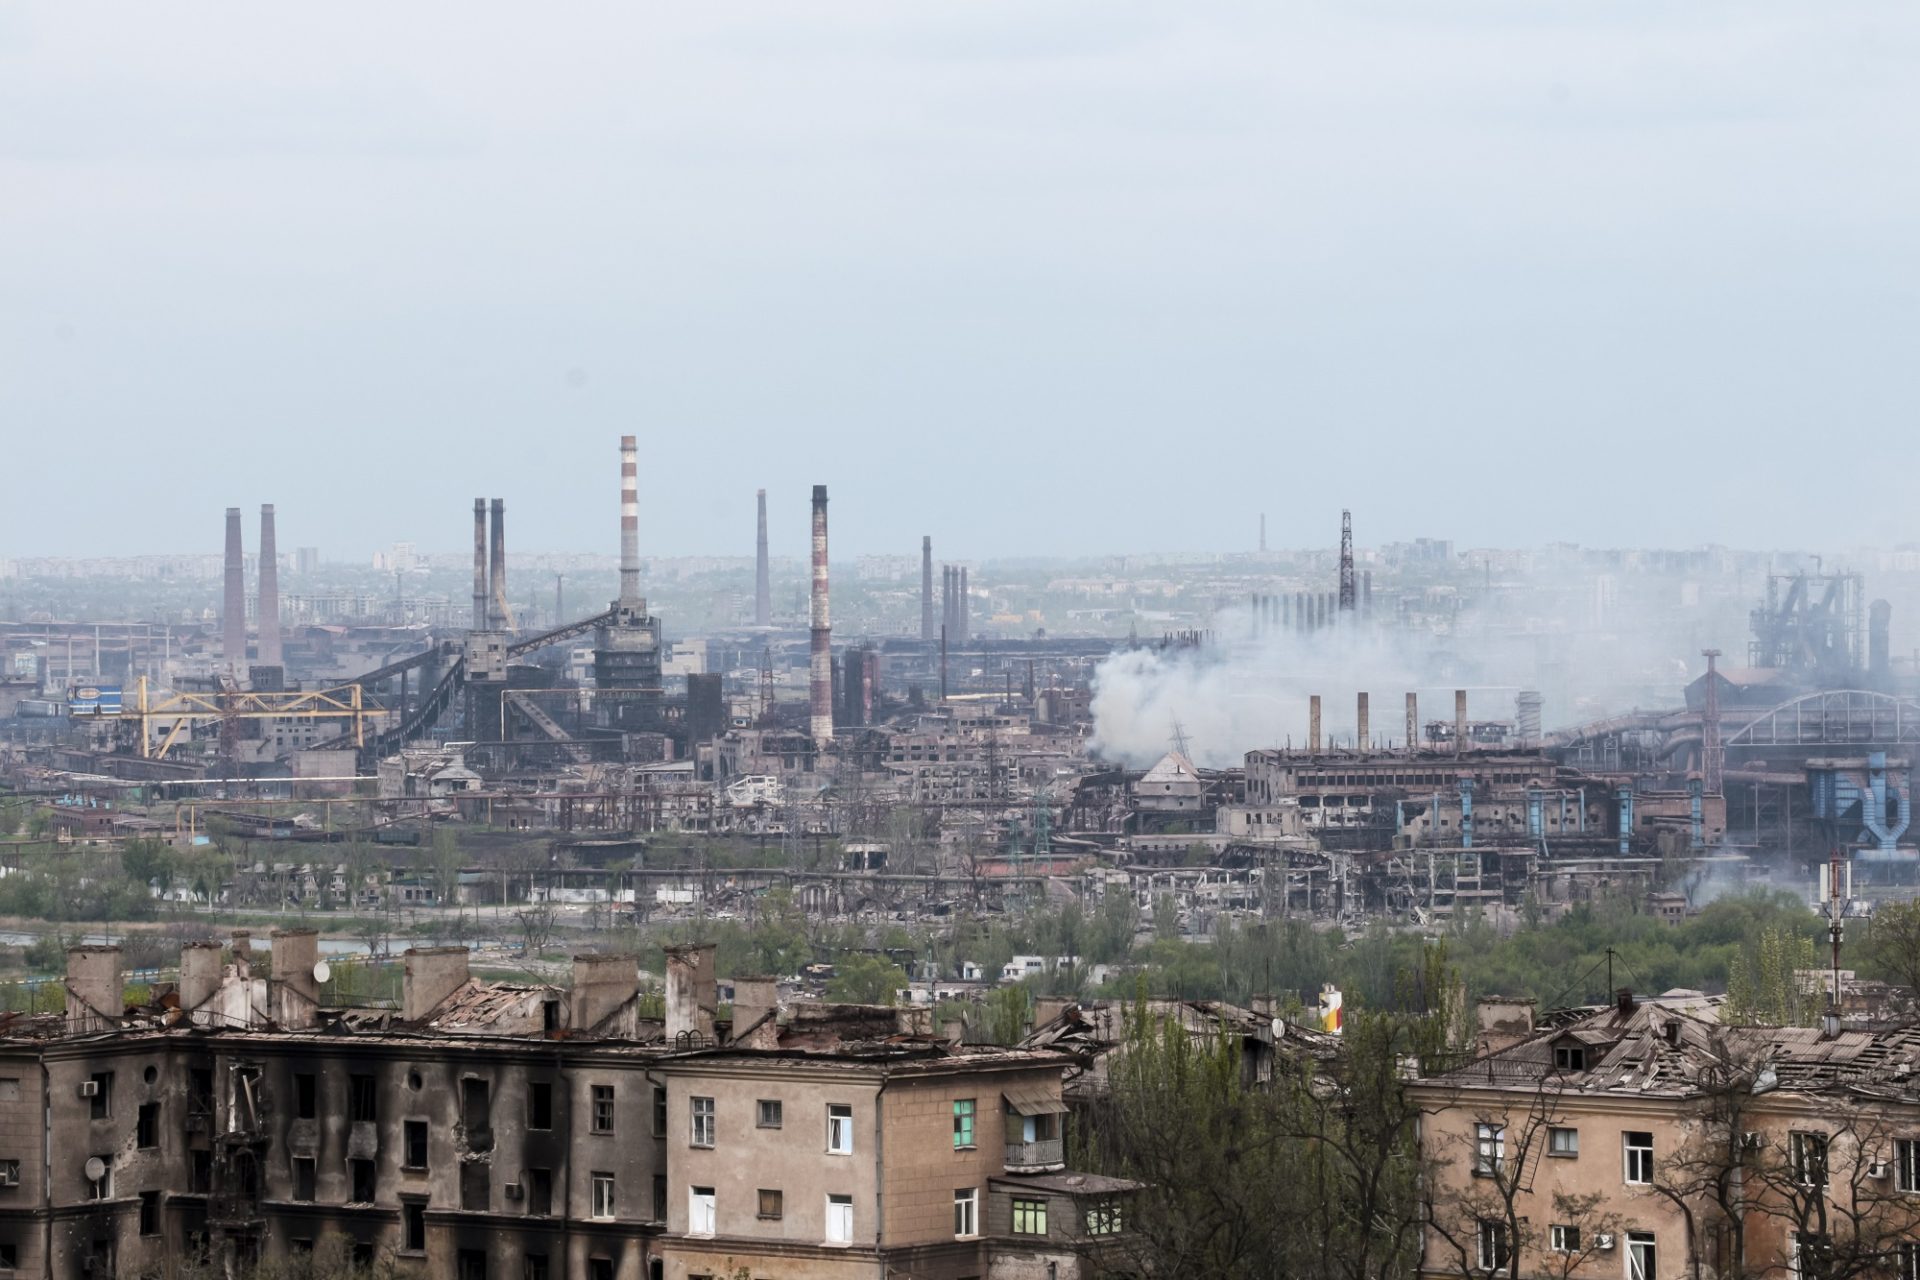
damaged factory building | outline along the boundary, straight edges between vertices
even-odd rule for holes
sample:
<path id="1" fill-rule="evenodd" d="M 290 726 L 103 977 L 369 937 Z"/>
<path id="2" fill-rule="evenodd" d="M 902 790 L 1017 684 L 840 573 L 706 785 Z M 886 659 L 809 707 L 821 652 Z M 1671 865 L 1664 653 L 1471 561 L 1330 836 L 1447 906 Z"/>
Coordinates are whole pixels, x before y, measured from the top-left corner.
<path id="1" fill-rule="evenodd" d="M 9 1015 L 0 1043 L 0 1271 L 49 1277 L 178 1275 L 206 1261 L 218 1275 L 289 1259 L 337 1236 L 356 1260 L 422 1276 L 684 1280 L 713 1275 L 940 1278 L 1092 1275 L 1099 1253 L 1116 1245 L 1127 1186 L 1066 1171 L 1062 1077 L 1072 1059 L 1053 1050 L 969 1048 L 929 1034 L 926 1011 L 782 1001 L 773 979 L 736 978 L 730 1018 L 720 1016 L 711 945 L 669 949 L 663 1016 L 650 1016 L 633 956 L 577 955 L 569 987 L 477 980 L 462 947 L 408 950 L 397 1008 L 330 1008 L 314 931 L 275 931 L 267 958 L 236 934 L 230 960 L 217 942 L 185 945 L 176 986 L 155 985 L 150 1002 L 127 1005 L 117 947 L 71 949 L 64 1014 Z"/>

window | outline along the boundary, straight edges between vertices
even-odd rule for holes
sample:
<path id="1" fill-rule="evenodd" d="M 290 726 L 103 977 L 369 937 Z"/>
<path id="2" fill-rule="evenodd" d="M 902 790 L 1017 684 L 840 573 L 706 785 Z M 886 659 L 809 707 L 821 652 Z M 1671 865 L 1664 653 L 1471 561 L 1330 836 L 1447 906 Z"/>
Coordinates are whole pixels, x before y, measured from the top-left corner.
<path id="1" fill-rule="evenodd" d="M 976 1099 L 957 1099 L 953 1103 L 953 1147 L 957 1150 L 969 1149 L 975 1147 L 975 1122 L 977 1111 Z"/>
<path id="2" fill-rule="evenodd" d="M 490 1208 L 490 1166 L 485 1162 L 470 1161 L 460 1164 L 460 1186 L 461 1206 L 463 1210 L 484 1212 Z"/>
<path id="3" fill-rule="evenodd" d="M 89 1080 L 94 1087 L 90 1102 L 90 1118 L 96 1120 L 111 1118 L 112 1113 L 111 1104 L 113 1077 L 112 1071 L 90 1075 Z"/>
<path id="4" fill-rule="evenodd" d="M 1552 1252 L 1569 1254 L 1580 1252 L 1580 1232 L 1578 1226 L 1572 1225 L 1553 1224 L 1550 1228 L 1549 1246 Z"/>
<path id="5" fill-rule="evenodd" d="M 1793 1232 L 1790 1241 L 1789 1275 L 1798 1280 L 1808 1277 L 1828 1275 L 1833 1265 L 1831 1238 L 1825 1234 Z M 1897 1260 L 1904 1265 L 1905 1259 L 1903 1255 Z"/>
<path id="6" fill-rule="evenodd" d="M 758 1199 L 757 1217 L 766 1220 L 777 1220 L 783 1217 L 783 1191 L 776 1189 L 759 1189 L 757 1193 Z"/>
<path id="7" fill-rule="evenodd" d="M 757 1127 L 776 1129 L 781 1128 L 783 1123 L 783 1106 L 780 1100 L 761 1099 L 757 1103 Z"/>
<path id="8" fill-rule="evenodd" d="M 1492 1177 L 1499 1175 L 1504 1157 L 1504 1126 L 1482 1122 L 1475 1125 L 1475 1159 L 1472 1173 L 1480 1177 Z"/>
<path id="9" fill-rule="evenodd" d="M 409 1169 L 423 1170 L 428 1168 L 428 1123 L 424 1120 L 406 1120 L 403 1125 L 403 1166 Z"/>
<path id="10" fill-rule="evenodd" d="M 668 1182 L 665 1174 L 657 1174 L 652 1177 L 654 1216 L 655 1221 L 664 1222 L 668 1214 Z"/>
<path id="11" fill-rule="evenodd" d="M 0 1247 L 0 1268 L 13 1269 L 18 1266 L 17 1253 L 17 1247 L 11 1243 L 2 1243 Z"/>
<path id="12" fill-rule="evenodd" d="M 1030 1199 L 1017 1197 L 1012 1199 L 1012 1231 L 1017 1234 L 1045 1235 L 1047 1230 L 1047 1202 L 1043 1199 Z"/>
<path id="13" fill-rule="evenodd" d="M 1647 1185 L 1652 1183 L 1654 1174 L 1653 1140 L 1651 1133 L 1630 1131 L 1623 1134 L 1624 1154 L 1625 1158 L 1624 1181 L 1629 1184 Z"/>
<path id="14" fill-rule="evenodd" d="M 1108 1197 L 1093 1202 L 1087 1205 L 1084 1216 L 1086 1230 L 1089 1235 L 1102 1235 L 1119 1233 L 1123 1228 L 1121 1202 L 1116 1198 Z"/>
<path id="15" fill-rule="evenodd" d="M 1490 1272 L 1500 1270 L 1508 1265 L 1511 1253 L 1506 1222 L 1490 1219 L 1480 1219 L 1477 1232 L 1477 1263 L 1481 1270 Z"/>
<path id="16" fill-rule="evenodd" d="M 528 1083 L 528 1094 L 527 1125 L 530 1130 L 552 1130 L 552 1087 L 549 1081 L 533 1081 Z"/>
<path id="17" fill-rule="evenodd" d="M 690 1102 L 690 1115 L 691 1119 L 690 1146 L 712 1148 L 715 1144 L 715 1103 L 712 1097 L 691 1097 Z"/>
<path id="18" fill-rule="evenodd" d="M 1902 1242 L 1898 1247 L 1896 1280 L 1920 1280 L 1920 1243 L 1910 1242 Z"/>
<path id="19" fill-rule="evenodd" d="M 402 1204 L 403 1222 L 403 1250 L 412 1253 L 424 1252 L 426 1247 L 425 1200 L 406 1200 Z"/>
<path id="20" fill-rule="evenodd" d="M 1827 1173 L 1828 1139 L 1825 1134 L 1796 1131 L 1791 1134 L 1791 1155 L 1795 1180 L 1802 1186 L 1807 1188 L 1824 1187 L 1828 1182 Z"/>
<path id="21" fill-rule="evenodd" d="M 1586 1071 L 1586 1052 L 1584 1046 L 1576 1044 L 1563 1044 L 1554 1046 L 1555 1066 L 1557 1070 L 1568 1071 Z"/>
<path id="22" fill-rule="evenodd" d="M 113 1199 L 113 1164 L 111 1155 L 100 1155 L 99 1158 L 103 1166 L 102 1176 L 89 1184 L 89 1198 L 95 1200 Z"/>
<path id="23" fill-rule="evenodd" d="M 615 1128 L 614 1087 L 609 1085 L 593 1085 L 591 1089 L 591 1131 L 600 1134 L 612 1134 Z"/>
<path id="24" fill-rule="evenodd" d="M 299 1119 L 315 1119 L 317 1112 L 317 1077 L 312 1073 L 294 1073 L 295 1117 Z"/>
<path id="25" fill-rule="evenodd" d="M 155 1190 L 147 1190 L 139 1193 L 139 1214 L 138 1225 L 139 1235 L 148 1236 L 160 1234 L 159 1192 Z"/>
<path id="26" fill-rule="evenodd" d="M 369 1074 L 352 1074 L 349 1079 L 349 1117 L 352 1122 L 374 1122 L 377 1118 L 377 1098 L 375 1077 Z"/>
<path id="27" fill-rule="evenodd" d="M 0 1187 L 16 1187 L 20 1185 L 21 1175 L 21 1161 L 17 1159 L 0 1159 Z"/>
<path id="28" fill-rule="evenodd" d="M 530 1253 L 524 1257 L 523 1280 L 551 1280 L 547 1254 Z"/>
<path id="29" fill-rule="evenodd" d="M 853 1197 L 846 1195 L 828 1195 L 826 1206 L 826 1242 L 832 1244 L 851 1244 L 853 1237 Z"/>
<path id="30" fill-rule="evenodd" d="M 1627 1233 L 1627 1280 L 1655 1280 L 1657 1261 L 1654 1233 L 1637 1231 Z"/>
<path id="31" fill-rule="evenodd" d="M 529 1168 L 527 1172 L 526 1196 L 528 1213 L 537 1216 L 550 1216 L 552 1211 L 552 1174 L 549 1168 Z"/>
<path id="32" fill-rule="evenodd" d="M 1899 1140 L 1894 1143 L 1896 1183 L 1898 1190 L 1909 1193 L 1920 1193 L 1920 1140 Z"/>
<path id="33" fill-rule="evenodd" d="M 853 1153 L 853 1121 L 851 1105 L 830 1104 L 827 1109 L 827 1150 L 829 1154 L 849 1155 Z"/>
<path id="34" fill-rule="evenodd" d="M 689 1187 L 689 1234 L 712 1236 L 715 1232 L 716 1206 L 714 1187 Z"/>
<path id="35" fill-rule="evenodd" d="M 615 1177 L 611 1172 L 593 1172 L 591 1176 L 591 1216 L 596 1219 L 607 1220 L 615 1217 L 617 1204 L 616 1200 Z"/>
<path id="36" fill-rule="evenodd" d="M 315 1196 L 316 1162 L 313 1157 L 293 1157 L 291 1163 L 293 1178 L 293 1200 L 311 1203 Z"/>
<path id="37" fill-rule="evenodd" d="M 462 1124 L 468 1149 L 477 1152 L 489 1151 L 492 1146 L 490 1114 L 490 1089 L 488 1081 L 475 1077 L 464 1077 L 461 1082 Z"/>
<path id="38" fill-rule="evenodd" d="M 352 1189 L 351 1201 L 355 1203 L 372 1203 L 375 1198 L 375 1164 L 372 1159 L 349 1159 Z"/>
<path id="39" fill-rule="evenodd" d="M 972 1237 L 978 1235 L 978 1192 L 976 1188 L 956 1189 L 953 1194 L 954 1210 L 954 1233 L 956 1237 Z"/>
<path id="40" fill-rule="evenodd" d="M 1563 1127 L 1550 1127 L 1548 1153 L 1553 1156 L 1562 1157 L 1577 1157 L 1579 1152 L 1578 1129 Z"/>
<path id="41" fill-rule="evenodd" d="M 212 1169 L 212 1151 L 205 1149 L 192 1149 L 189 1153 L 190 1159 L 188 1188 L 190 1192 L 203 1194 L 211 1191 Z"/>
<path id="42" fill-rule="evenodd" d="M 611 1258 L 596 1257 L 589 1260 L 588 1280 L 614 1280 L 615 1276 L 614 1264 Z"/>
<path id="43" fill-rule="evenodd" d="M 140 1148 L 154 1148 L 159 1145 L 158 1134 L 160 1107 L 158 1103 L 144 1103 L 139 1106 L 136 1127 L 136 1146 Z"/>

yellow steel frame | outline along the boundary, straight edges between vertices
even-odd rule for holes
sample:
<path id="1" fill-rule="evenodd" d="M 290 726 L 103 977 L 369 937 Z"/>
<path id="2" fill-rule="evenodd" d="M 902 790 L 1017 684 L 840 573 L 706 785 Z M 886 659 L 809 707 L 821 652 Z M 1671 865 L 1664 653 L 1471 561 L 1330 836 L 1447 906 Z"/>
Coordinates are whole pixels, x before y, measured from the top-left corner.
<path id="1" fill-rule="evenodd" d="M 186 724 L 212 719 L 350 719 L 355 747 L 364 746 L 365 720 L 370 716 L 386 714 L 385 708 L 363 706 L 361 685 L 355 684 L 326 689 L 291 692 L 271 692 L 224 690 L 217 693 L 175 692 L 154 700 L 150 695 L 146 676 L 140 677 L 135 712 L 140 724 L 140 748 L 142 757 L 164 758 Z M 152 746 L 151 724 L 158 719 L 172 721 L 156 751 Z"/>

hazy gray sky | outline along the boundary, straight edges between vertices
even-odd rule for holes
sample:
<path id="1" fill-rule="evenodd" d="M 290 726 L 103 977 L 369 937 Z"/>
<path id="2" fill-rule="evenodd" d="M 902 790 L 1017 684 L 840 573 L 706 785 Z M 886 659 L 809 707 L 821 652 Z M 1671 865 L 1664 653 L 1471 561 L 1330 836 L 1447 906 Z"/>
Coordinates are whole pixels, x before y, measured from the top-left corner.
<path id="1" fill-rule="evenodd" d="M 1920 537 L 1903 494 L 1920 431 L 1920 12 L 1910 0 L 1122 3 L 1118 0 L 774 0 L 683 4 L 8 4 L 0 18 L 0 555 L 220 548 L 222 507 L 277 502 L 282 541 L 356 557 L 396 539 L 458 550 L 477 494 L 505 496 L 517 549 L 616 549 L 618 433 L 642 436 L 643 545 L 658 553 L 751 552 L 753 488 L 770 489 L 776 551 L 803 551 L 808 485 L 831 486 L 836 552 L 915 551 L 923 531 L 949 556 L 1250 547 L 1262 508 L 1275 545 L 1330 541 L 1348 504 L 1365 542 L 1425 534 L 1474 543 L 1833 545 Z"/>

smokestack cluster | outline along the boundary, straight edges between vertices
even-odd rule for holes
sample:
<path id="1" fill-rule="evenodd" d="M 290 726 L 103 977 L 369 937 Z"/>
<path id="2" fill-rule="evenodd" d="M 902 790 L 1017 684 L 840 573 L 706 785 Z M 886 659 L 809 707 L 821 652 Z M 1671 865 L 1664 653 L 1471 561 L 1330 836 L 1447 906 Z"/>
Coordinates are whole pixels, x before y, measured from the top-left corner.
<path id="1" fill-rule="evenodd" d="M 620 547 L 620 603 L 627 604 L 637 602 L 639 598 L 638 507 L 637 484 L 637 441 L 634 435 L 623 435 L 620 441 L 621 467 Z"/>
<path id="2" fill-rule="evenodd" d="M 261 511 L 258 581 L 258 662 L 265 666 L 279 666 L 283 663 L 277 580 L 277 549 L 274 504 L 262 504 Z"/>
<path id="3" fill-rule="evenodd" d="M 831 631 L 829 604 L 827 490 L 825 485 L 814 485 L 812 495 L 812 577 L 809 706 L 811 732 L 816 749 L 829 744 L 833 739 Z"/>
<path id="4" fill-rule="evenodd" d="M 244 562 L 240 507 L 228 507 L 226 511 L 222 645 L 222 658 L 227 667 L 237 674 L 244 673 L 247 658 L 246 641 Z"/>
<path id="5" fill-rule="evenodd" d="M 963 567 L 943 565 L 943 631 L 948 642 L 956 645 L 966 641 L 968 631 L 967 570 Z M 930 565 L 923 570 L 930 577 Z"/>
<path id="6" fill-rule="evenodd" d="M 757 507 L 758 517 L 756 553 L 755 604 L 755 625 L 762 627 L 771 626 L 770 564 L 769 557 L 766 490 L 762 488 L 757 491 Z"/>
<path id="7" fill-rule="evenodd" d="M 922 602 L 921 641 L 930 643 L 938 638 L 933 603 L 933 562 L 930 536 L 923 536 L 922 553 Z"/>

